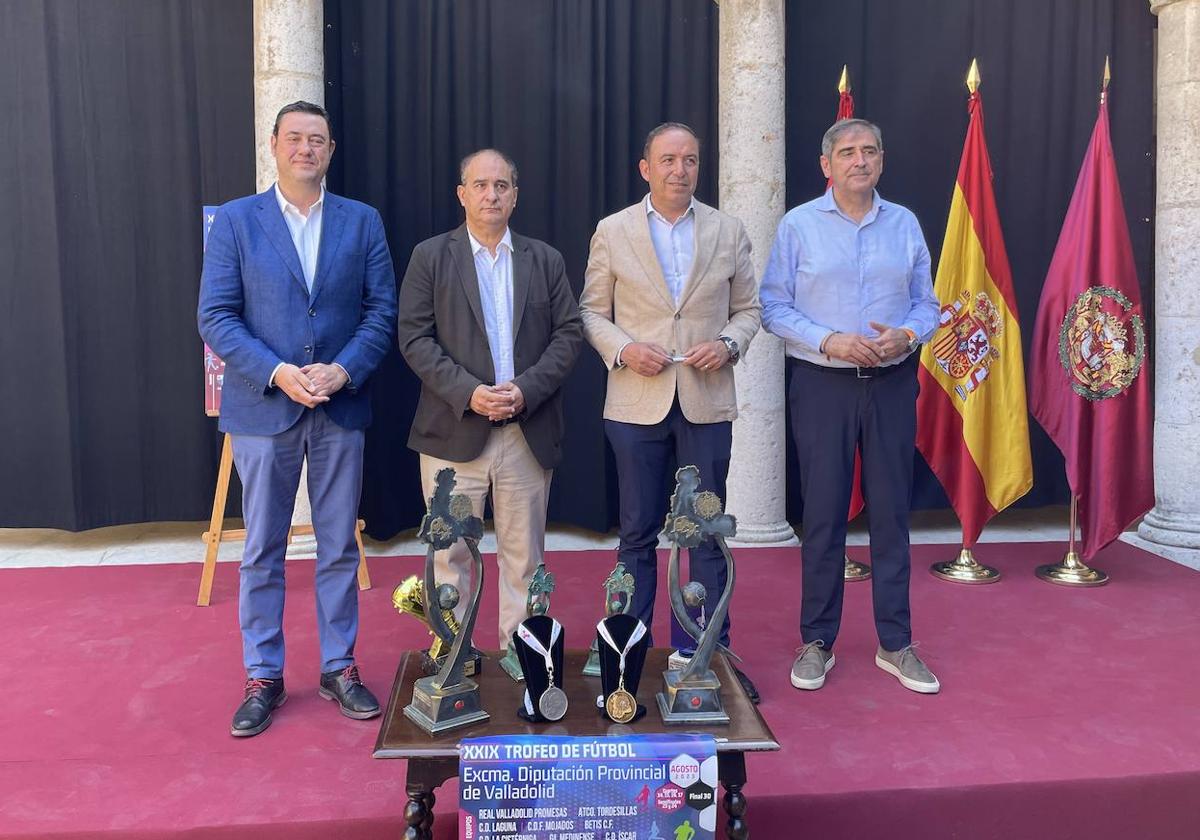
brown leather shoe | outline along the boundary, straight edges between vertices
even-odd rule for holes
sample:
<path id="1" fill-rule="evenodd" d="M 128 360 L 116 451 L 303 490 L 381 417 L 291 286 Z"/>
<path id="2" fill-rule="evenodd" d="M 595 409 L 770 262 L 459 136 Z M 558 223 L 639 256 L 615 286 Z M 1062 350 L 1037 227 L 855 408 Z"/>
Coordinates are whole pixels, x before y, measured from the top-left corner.
<path id="1" fill-rule="evenodd" d="M 338 702 L 343 715 L 358 720 L 374 718 L 380 714 L 379 702 L 363 683 L 359 675 L 357 666 L 352 665 L 343 669 L 321 674 L 319 693 L 321 697 Z"/>
<path id="2" fill-rule="evenodd" d="M 244 699 L 234 714 L 230 733 L 235 737 L 247 737 L 256 735 L 266 729 L 271 723 L 273 710 L 281 706 L 287 699 L 283 679 L 248 678 L 244 687 Z"/>

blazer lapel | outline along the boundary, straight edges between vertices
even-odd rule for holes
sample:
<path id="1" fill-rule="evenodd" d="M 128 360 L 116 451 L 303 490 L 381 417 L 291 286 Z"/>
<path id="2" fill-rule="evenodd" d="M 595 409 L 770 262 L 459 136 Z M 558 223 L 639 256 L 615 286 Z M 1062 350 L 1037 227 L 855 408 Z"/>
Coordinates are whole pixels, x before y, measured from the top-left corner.
<path id="1" fill-rule="evenodd" d="M 450 235 L 450 248 L 459 276 L 461 286 L 477 324 L 486 341 L 486 322 L 483 315 L 477 276 L 469 238 L 464 224 Z"/>
<path id="2" fill-rule="evenodd" d="M 256 203 L 258 220 L 265 234 L 292 275 L 299 284 L 307 296 L 308 290 L 295 246 L 278 205 L 273 186 L 259 195 Z"/>
<path id="3" fill-rule="evenodd" d="M 318 252 L 318 259 L 310 299 L 310 307 L 315 301 L 321 290 L 339 249 L 345 225 L 345 210 L 339 198 L 326 191 L 324 204 L 322 208 L 321 237 Z"/>
<path id="4" fill-rule="evenodd" d="M 531 282 L 530 249 L 524 238 L 513 235 L 514 251 L 512 255 L 513 263 L 513 291 L 512 334 L 514 341 L 519 332 L 522 321 Z"/>
<path id="5" fill-rule="evenodd" d="M 648 280 L 672 310 L 676 310 L 676 305 L 668 288 L 650 236 L 648 219 L 643 201 L 629 209 L 625 222 L 626 232 L 633 250 L 642 265 Z"/>
<path id="6" fill-rule="evenodd" d="M 683 306 L 704 277 L 713 258 L 718 244 L 720 222 L 715 211 L 708 206 L 696 201 L 694 222 L 695 242 L 692 266 L 680 297 L 679 307 Z"/>

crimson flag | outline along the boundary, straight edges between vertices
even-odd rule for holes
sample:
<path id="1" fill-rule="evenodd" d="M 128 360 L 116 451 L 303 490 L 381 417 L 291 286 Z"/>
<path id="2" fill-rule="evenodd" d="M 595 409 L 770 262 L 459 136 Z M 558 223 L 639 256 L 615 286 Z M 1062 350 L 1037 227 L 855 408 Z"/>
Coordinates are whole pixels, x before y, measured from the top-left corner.
<path id="1" fill-rule="evenodd" d="M 1083 559 L 1085 563 L 1153 505 L 1152 433 L 1153 427 L 1145 327 L 1135 266 L 1111 143 L 1106 96 L 1102 96 L 1097 120 L 1044 284 L 1033 335 L 1030 393 L 1032 413 L 1064 455 L 1070 492 L 1078 497 Z"/>

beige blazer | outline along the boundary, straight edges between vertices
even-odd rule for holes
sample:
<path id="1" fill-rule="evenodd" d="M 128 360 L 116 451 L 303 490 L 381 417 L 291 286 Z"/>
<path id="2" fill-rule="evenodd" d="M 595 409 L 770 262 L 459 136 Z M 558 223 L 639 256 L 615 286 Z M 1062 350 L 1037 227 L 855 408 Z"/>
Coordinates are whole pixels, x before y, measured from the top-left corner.
<path id="1" fill-rule="evenodd" d="M 616 367 L 616 355 L 628 341 L 655 342 L 673 354 L 682 353 L 695 344 L 724 335 L 736 341 L 743 357 L 760 326 L 761 313 L 749 239 L 740 220 L 697 201 L 695 205 L 696 244 L 692 269 L 677 304 L 673 301 L 653 246 L 644 201 L 601 220 L 592 239 L 580 305 L 585 336 L 609 369 L 604 415 L 606 419 L 648 425 L 665 419 L 677 394 L 684 417 L 693 423 L 731 422 L 737 415 L 733 365 L 709 373 L 674 363 L 654 377 L 643 377 L 627 367 Z"/>

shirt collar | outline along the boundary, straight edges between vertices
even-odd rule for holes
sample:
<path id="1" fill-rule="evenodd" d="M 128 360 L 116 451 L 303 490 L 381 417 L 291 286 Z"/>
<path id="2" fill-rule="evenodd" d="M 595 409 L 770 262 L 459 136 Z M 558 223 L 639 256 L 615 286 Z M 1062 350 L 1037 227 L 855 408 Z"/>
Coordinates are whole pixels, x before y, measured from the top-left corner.
<path id="1" fill-rule="evenodd" d="M 281 213 L 286 214 L 289 208 L 295 213 L 303 217 L 298 207 L 289 202 L 284 196 L 280 189 L 277 181 L 274 186 L 274 191 Z M 319 198 L 309 209 L 310 216 L 314 208 L 323 208 L 323 204 L 326 193 L 324 185 L 322 184 Z"/>
<path id="2" fill-rule="evenodd" d="M 478 254 L 480 250 L 487 251 L 486 247 L 473 236 L 468 227 L 467 232 L 472 251 L 473 256 Z M 505 231 L 497 248 L 505 247 L 511 253 L 513 250 L 510 228 L 506 227 Z"/>
<path id="3" fill-rule="evenodd" d="M 654 208 L 652 204 L 650 195 L 648 192 L 644 199 L 644 207 L 647 214 L 656 216 L 666 222 L 665 217 Z M 695 201 L 693 196 L 689 201 L 688 207 L 684 214 L 677 219 L 675 223 L 681 221 L 689 216 L 695 214 Z"/>
<path id="4" fill-rule="evenodd" d="M 817 199 L 816 205 L 817 209 L 829 212 L 841 212 L 836 203 L 833 196 L 833 188 L 829 187 L 822 196 Z M 880 196 L 877 190 L 873 190 L 872 206 L 866 215 L 872 217 L 882 210 L 886 208 L 888 203 Z"/>

